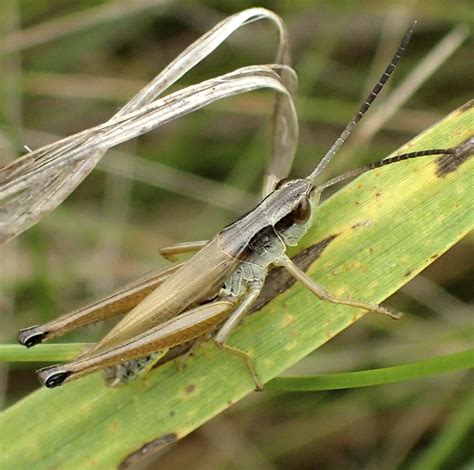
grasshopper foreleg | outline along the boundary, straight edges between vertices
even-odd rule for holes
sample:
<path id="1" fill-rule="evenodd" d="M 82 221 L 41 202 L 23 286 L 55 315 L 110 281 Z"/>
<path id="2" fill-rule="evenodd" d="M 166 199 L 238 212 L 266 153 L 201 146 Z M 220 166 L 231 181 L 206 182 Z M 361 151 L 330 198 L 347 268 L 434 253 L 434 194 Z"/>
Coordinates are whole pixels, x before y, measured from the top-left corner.
<path id="1" fill-rule="evenodd" d="M 282 266 L 297 280 L 303 284 L 307 288 L 320 299 L 326 301 L 336 304 L 346 305 L 354 307 L 361 308 L 370 312 L 380 313 L 389 316 L 394 319 L 399 319 L 402 315 L 401 313 L 392 311 L 377 304 L 375 304 L 349 299 L 340 298 L 332 295 L 323 287 L 316 283 L 316 282 L 297 266 L 286 256 L 282 256 L 275 264 Z"/>
<path id="2" fill-rule="evenodd" d="M 203 248 L 208 242 L 208 240 L 202 240 L 204 241 L 185 242 L 165 247 L 161 247 L 159 251 L 161 256 L 170 261 L 176 261 L 176 255 L 197 251 Z"/>

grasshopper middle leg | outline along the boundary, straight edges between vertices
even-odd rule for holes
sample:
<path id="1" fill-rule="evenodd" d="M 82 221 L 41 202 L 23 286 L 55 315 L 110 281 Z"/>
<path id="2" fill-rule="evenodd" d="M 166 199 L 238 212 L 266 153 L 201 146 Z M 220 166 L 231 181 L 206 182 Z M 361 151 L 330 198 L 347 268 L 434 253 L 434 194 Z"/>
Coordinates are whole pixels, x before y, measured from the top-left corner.
<path id="1" fill-rule="evenodd" d="M 262 286 L 260 282 L 252 284 L 249 292 L 247 295 L 237 308 L 225 322 L 223 326 L 219 330 L 214 338 L 214 341 L 218 347 L 233 355 L 243 359 L 254 381 L 257 390 L 263 390 L 263 385 L 258 376 L 253 365 L 250 355 L 246 352 L 233 346 L 230 346 L 225 343 L 233 329 L 237 326 L 242 317 L 248 312 L 260 293 Z"/>
<path id="2" fill-rule="evenodd" d="M 160 248 L 159 252 L 164 258 L 170 261 L 176 261 L 176 255 L 193 252 L 197 251 L 204 247 L 208 242 L 208 240 L 203 240 L 201 241 L 185 242 L 165 247 Z"/>

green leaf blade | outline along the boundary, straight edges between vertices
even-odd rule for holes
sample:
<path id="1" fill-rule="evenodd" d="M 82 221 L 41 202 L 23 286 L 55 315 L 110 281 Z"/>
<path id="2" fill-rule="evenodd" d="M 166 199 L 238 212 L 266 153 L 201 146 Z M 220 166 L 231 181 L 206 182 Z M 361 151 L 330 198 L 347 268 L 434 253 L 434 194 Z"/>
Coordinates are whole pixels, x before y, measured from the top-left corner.
<path id="1" fill-rule="evenodd" d="M 206 343 L 200 347 L 195 357 L 191 357 L 184 372 L 178 373 L 173 364 L 168 364 L 153 372 L 144 380 L 116 390 L 105 388 L 98 374 L 54 390 L 38 390 L 0 414 L 0 426 L 3 432 L 0 467 L 5 468 L 116 468 L 124 461 L 157 448 L 163 443 L 184 436 L 252 391 L 255 385 L 241 361 Z M 472 205 L 474 188 L 472 181 L 474 162 L 472 157 L 453 172 L 441 177 L 437 175 L 437 159 L 433 157 L 390 167 L 363 175 L 323 204 L 317 212 L 313 227 L 299 249 L 311 246 L 332 235 L 337 235 L 307 272 L 334 294 L 375 302 L 383 300 L 432 262 L 467 233 L 474 225 Z M 362 316 L 363 312 L 318 301 L 301 286 L 296 285 L 246 320 L 229 342 L 249 352 L 262 379 L 268 381 L 324 343 Z M 399 151 L 457 145 L 472 135 L 473 103 L 456 111 Z"/>

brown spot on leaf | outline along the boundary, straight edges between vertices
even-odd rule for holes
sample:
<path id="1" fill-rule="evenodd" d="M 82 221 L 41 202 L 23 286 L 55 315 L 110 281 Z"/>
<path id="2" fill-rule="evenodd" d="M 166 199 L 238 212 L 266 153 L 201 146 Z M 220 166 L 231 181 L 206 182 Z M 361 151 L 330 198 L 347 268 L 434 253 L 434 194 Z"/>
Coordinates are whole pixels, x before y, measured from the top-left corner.
<path id="1" fill-rule="evenodd" d="M 453 172 L 457 170 L 461 164 L 468 160 L 468 158 L 474 154 L 474 137 L 471 136 L 462 143 L 455 148 L 455 152 L 451 154 L 444 155 L 440 157 L 436 160 L 436 165 L 437 165 L 435 173 L 437 177 L 444 177 L 448 174 Z"/>
<path id="2" fill-rule="evenodd" d="M 121 430 L 121 426 L 119 421 L 117 420 L 112 422 L 112 431 L 117 432 L 119 432 Z"/>
<path id="3" fill-rule="evenodd" d="M 176 433 L 170 433 L 165 435 L 151 441 L 145 444 L 139 449 L 129 454 L 120 464 L 118 468 L 121 470 L 129 468 L 131 466 L 135 466 L 139 462 L 150 455 L 154 454 L 167 446 L 172 443 L 177 441 L 178 437 Z"/>
<path id="4" fill-rule="evenodd" d="M 407 277 L 411 275 L 412 271 L 411 270 L 407 270 L 409 271 L 405 272 L 404 276 Z"/>
<path id="5" fill-rule="evenodd" d="M 355 229 L 361 227 L 367 227 L 373 224 L 373 221 L 369 219 L 368 219 L 356 223 L 351 226 L 352 229 Z"/>
<path id="6" fill-rule="evenodd" d="M 196 385 L 194 384 L 188 384 L 185 388 L 185 392 L 188 394 L 190 394 L 196 389 Z"/>

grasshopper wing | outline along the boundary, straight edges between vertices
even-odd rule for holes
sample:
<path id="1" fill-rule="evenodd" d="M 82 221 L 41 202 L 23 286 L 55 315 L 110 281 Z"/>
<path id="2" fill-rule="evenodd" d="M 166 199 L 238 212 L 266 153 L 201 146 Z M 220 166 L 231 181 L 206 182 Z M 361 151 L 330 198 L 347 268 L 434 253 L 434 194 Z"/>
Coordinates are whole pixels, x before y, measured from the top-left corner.
<path id="1" fill-rule="evenodd" d="M 190 306 L 196 305 L 215 296 L 218 292 L 226 277 L 239 263 L 238 259 L 222 250 L 219 245 L 218 235 L 178 269 L 131 311 L 98 343 L 87 353 L 96 354 L 113 346 L 131 339 L 164 322 L 181 313 Z"/>

